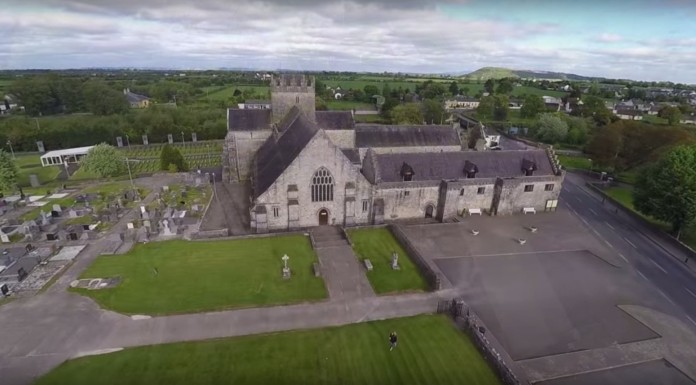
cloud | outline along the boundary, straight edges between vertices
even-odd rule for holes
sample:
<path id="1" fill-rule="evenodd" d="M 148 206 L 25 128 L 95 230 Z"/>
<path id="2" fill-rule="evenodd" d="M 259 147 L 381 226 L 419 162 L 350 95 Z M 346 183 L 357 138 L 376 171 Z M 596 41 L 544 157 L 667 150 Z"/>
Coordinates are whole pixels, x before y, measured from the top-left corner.
<path id="1" fill-rule="evenodd" d="M 600 42 L 607 43 L 614 43 L 623 41 L 624 39 L 621 35 L 609 33 L 604 33 L 597 36 L 596 40 Z"/>
<path id="2" fill-rule="evenodd" d="M 619 34 L 604 33 L 588 38 L 587 29 L 575 30 L 562 22 L 563 17 L 538 19 L 508 16 L 503 12 L 497 17 L 475 16 L 475 1 L 445 0 L 437 3 L 417 0 L 255 0 L 240 2 L 209 0 L 23 0 L 20 6 L 6 7 L 0 17 L 0 33 L 9 38 L 0 43 L 0 68 L 92 67 L 102 66 L 199 68 L 240 67 L 273 69 L 281 67 L 302 70 L 392 71 L 411 72 L 462 72 L 490 65 L 517 68 L 579 72 L 586 75 L 628 77 L 659 73 L 657 66 L 676 65 L 676 60 L 686 60 L 693 65 L 694 59 L 688 55 L 690 38 L 666 34 L 640 40 L 633 35 L 628 39 Z M 694 76 L 685 68 L 678 73 L 662 66 L 661 72 L 673 76 Z"/>

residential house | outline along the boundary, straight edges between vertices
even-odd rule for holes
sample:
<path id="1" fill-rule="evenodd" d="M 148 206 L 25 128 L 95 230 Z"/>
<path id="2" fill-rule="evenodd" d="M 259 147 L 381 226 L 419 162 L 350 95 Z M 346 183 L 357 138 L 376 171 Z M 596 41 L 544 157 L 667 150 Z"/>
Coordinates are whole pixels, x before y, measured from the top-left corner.
<path id="1" fill-rule="evenodd" d="M 696 124 L 696 116 L 695 116 L 692 114 L 688 115 L 683 115 L 680 120 L 680 124 L 688 124 L 692 125 Z"/>
<path id="2" fill-rule="evenodd" d="M 149 107 L 150 103 L 150 99 L 146 96 L 133 93 L 127 87 L 123 92 L 131 108 L 145 108 Z"/>
<path id="3" fill-rule="evenodd" d="M 642 112 L 638 110 L 634 109 L 617 109 L 615 112 L 616 116 L 623 120 L 641 120 L 643 119 Z"/>
<path id="4" fill-rule="evenodd" d="M 445 100 L 445 109 L 449 110 L 457 108 L 468 110 L 472 110 L 478 107 L 480 100 L 466 96 L 455 96 L 454 98 Z"/>

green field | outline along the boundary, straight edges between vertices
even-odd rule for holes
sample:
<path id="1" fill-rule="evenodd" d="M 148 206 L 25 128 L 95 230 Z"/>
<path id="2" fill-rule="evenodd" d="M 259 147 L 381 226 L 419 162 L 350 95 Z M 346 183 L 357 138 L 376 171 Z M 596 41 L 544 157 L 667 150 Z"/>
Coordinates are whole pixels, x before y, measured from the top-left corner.
<path id="1" fill-rule="evenodd" d="M 23 187 L 30 186 L 30 182 L 29 175 L 33 174 L 37 175 L 41 184 L 45 184 L 56 180 L 61 171 L 59 166 L 54 166 L 42 167 L 39 154 L 21 154 L 17 153 L 15 163 L 16 164 L 19 172 L 18 177 L 18 184 Z"/>
<path id="2" fill-rule="evenodd" d="M 372 111 L 376 110 L 375 105 L 367 103 L 351 101 L 332 100 L 328 100 L 326 103 L 328 109 L 331 110 L 372 110 Z"/>
<path id="3" fill-rule="evenodd" d="M 388 120 L 387 120 L 380 115 L 376 114 L 372 114 L 374 115 L 356 115 L 355 114 L 354 119 L 356 123 L 367 123 L 384 124 L 388 124 Z"/>
<path id="4" fill-rule="evenodd" d="M 376 293 L 381 294 L 405 291 L 427 291 L 427 284 L 420 274 L 417 268 L 410 259 L 407 253 L 387 228 L 368 228 L 364 229 L 349 230 L 348 234 L 353 244 L 354 249 L 360 260 L 369 259 L 373 265 L 373 271 L 367 272 L 367 278 Z M 392 270 L 391 265 L 392 251 L 397 251 L 400 270 Z"/>
<path id="5" fill-rule="evenodd" d="M 561 165 L 567 168 L 576 169 L 581 169 L 590 170 L 592 166 L 592 162 L 590 158 L 582 156 L 577 156 L 557 155 Z"/>
<path id="6" fill-rule="evenodd" d="M 670 224 L 664 222 L 642 214 L 635 210 L 633 203 L 632 192 L 632 187 L 611 187 L 602 191 L 619 202 L 624 206 L 637 213 L 651 223 L 666 232 L 670 232 L 671 228 Z M 692 226 L 683 230 L 680 239 L 684 243 L 696 249 L 696 226 Z"/>
<path id="7" fill-rule="evenodd" d="M 466 335 L 458 330 L 446 316 L 423 315 L 415 317 L 377 321 L 323 329 L 286 332 L 252 336 L 131 348 L 118 352 L 69 360 L 39 379 L 35 385 L 121 385 L 259 384 L 290 385 L 298 384 L 389 385 L 429 384 L 497 385 L 501 383 Z M 399 334 L 399 343 L 395 351 L 389 351 L 387 339 L 391 330 Z"/>
<path id="8" fill-rule="evenodd" d="M 213 311 L 233 308 L 283 304 L 324 299 L 327 295 L 323 281 L 312 274 L 312 264 L 318 260 L 305 236 L 279 236 L 275 237 L 236 240 L 200 242 L 178 240 L 137 245 L 127 254 L 119 256 L 101 256 L 86 270 L 82 273 L 81 278 L 122 277 L 122 282 L 117 288 L 102 290 L 77 290 L 82 294 L 93 297 L 102 307 L 128 314 L 165 314 Z M 285 253 L 291 258 L 289 264 L 293 273 L 291 279 L 283 280 L 281 276 L 282 263 L 281 258 Z"/>
<path id="9" fill-rule="evenodd" d="M 372 80 L 368 80 L 358 79 L 354 80 L 332 79 L 320 79 L 325 85 L 335 88 L 340 86 L 344 90 L 355 89 L 363 90 L 366 85 L 373 85 L 382 90 L 385 84 L 388 84 L 391 89 L 394 90 L 399 88 L 408 89 L 414 91 L 417 84 L 423 82 L 412 82 L 400 80 L 395 80 L 388 78 L 384 78 L 384 80 L 377 80 L 373 78 Z"/>
<path id="10" fill-rule="evenodd" d="M 252 85 L 232 85 L 230 86 L 222 87 L 216 86 L 203 88 L 203 94 L 198 98 L 203 100 L 218 101 L 228 101 L 234 97 L 234 91 L 238 89 L 242 92 L 246 90 L 252 90 L 259 97 L 263 96 L 263 99 L 270 99 L 270 86 Z"/>

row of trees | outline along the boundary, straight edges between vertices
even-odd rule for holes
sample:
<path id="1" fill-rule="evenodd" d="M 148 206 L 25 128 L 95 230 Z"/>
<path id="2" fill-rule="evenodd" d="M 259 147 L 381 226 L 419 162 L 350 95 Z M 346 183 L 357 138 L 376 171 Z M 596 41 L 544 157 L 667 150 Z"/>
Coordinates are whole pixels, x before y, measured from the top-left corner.
<path id="1" fill-rule="evenodd" d="M 99 116 L 66 116 L 34 119 L 22 116 L 0 119 L 0 143 L 5 143 L 9 140 L 16 151 L 36 151 L 36 141 L 43 141 L 47 149 L 71 148 L 90 145 L 103 142 L 114 143 L 117 136 L 129 136 L 130 143 L 141 143 L 141 135 L 147 135 L 150 143 L 167 142 L 167 135 L 172 134 L 179 138 L 182 132 L 189 139 L 192 132 L 196 133 L 199 140 L 223 139 L 226 134 L 226 118 L 224 110 L 181 108 L 172 109 L 151 107 L 145 110 L 123 115 Z"/>

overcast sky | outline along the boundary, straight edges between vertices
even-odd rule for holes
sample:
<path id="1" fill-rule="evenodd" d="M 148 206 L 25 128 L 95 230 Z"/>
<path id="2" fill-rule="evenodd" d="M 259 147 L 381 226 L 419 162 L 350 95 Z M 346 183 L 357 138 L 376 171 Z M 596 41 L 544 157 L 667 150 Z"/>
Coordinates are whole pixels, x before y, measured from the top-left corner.
<path id="1" fill-rule="evenodd" d="M 553 0 L 448 0 L 437 2 L 413 0 L 361 0 L 345 1 L 323 0 L 30 0 L 0 0 L 0 69 L 112 67 L 159 67 L 189 69 L 232 67 L 268 69 L 430 72 L 464 72 L 487 66 L 568 72 L 584 75 L 696 83 L 696 0 Z"/>

